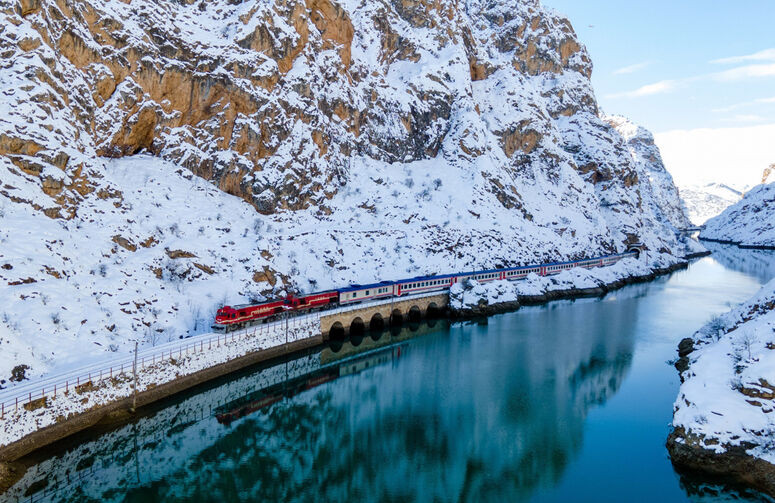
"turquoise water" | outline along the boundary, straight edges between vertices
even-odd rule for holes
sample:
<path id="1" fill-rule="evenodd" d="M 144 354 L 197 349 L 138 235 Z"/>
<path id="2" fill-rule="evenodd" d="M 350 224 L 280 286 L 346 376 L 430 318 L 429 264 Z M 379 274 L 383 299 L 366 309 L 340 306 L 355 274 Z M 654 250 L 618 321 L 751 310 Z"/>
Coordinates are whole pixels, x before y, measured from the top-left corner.
<path id="1" fill-rule="evenodd" d="M 694 263 L 689 269 L 647 284 L 628 287 L 600 299 L 558 302 L 476 322 L 414 326 L 394 334 L 374 335 L 231 379 L 151 412 L 136 423 L 101 436 L 86 438 L 36 465 L 5 498 L 53 501 L 424 501 L 524 501 L 529 502 L 606 501 L 764 501 L 762 497 L 675 473 L 664 446 L 679 382 L 676 370 L 667 362 L 676 356 L 675 345 L 714 315 L 753 295 L 768 274 L 728 252 L 723 264 L 709 257 Z"/>

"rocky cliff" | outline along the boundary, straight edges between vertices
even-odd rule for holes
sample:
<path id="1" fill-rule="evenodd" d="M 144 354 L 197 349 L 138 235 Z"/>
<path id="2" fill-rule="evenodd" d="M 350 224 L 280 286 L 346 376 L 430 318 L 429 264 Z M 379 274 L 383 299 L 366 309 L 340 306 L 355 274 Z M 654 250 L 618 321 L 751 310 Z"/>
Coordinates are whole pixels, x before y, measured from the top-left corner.
<path id="1" fill-rule="evenodd" d="M 658 155 L 650 146 L 642 150 L 599 116 L 590 80 L 593 65 L 568 21 L 536 1 L 278 0 L 265 2 L 141 0 L 1 0 L 0 5 L 1 93 L 0 127 L 0 294 L 5 300 L 0 318 L 0 377 L 17 364 L 30 364 L 35 372 L 109 348 L 119 351 L 135 337 L 146 343 L 205 330 L 218 304 L 377 279 L 575 257 L 617 250 L 641 240 L 655 253 L 683 254 L 673 226 L 679 219 L 667 177 L 654 181 Z"/>
<path id="2" fill-rule="evenodd" d="M 606 122 L 612 125 L 624 139 L 639 173 L 639 179 L 641 186 L 641 191 L 653 196 L 647 199 L 651 207 L 650 212 L 658 216 L 661 221 L 666 221 L 679 229 L 684 229 L 691 226 L 686 206 L 681 198 L 670 173 L 665 168 L 660 151 L 656 144 L 652 133 L 644 128 L 633 123 L 626 118 L 619 116 L 605 117 Z"/>

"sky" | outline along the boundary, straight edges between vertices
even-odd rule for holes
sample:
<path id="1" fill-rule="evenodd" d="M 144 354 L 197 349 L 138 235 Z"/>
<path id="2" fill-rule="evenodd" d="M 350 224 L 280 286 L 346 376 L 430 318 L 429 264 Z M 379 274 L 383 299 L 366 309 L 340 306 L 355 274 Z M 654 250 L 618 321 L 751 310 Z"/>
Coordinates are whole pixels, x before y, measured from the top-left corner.
<path id="1" fill-rule="evenodd" d="M 680 185 L 715 182 L 731 183 L 739 187 L 759 182 L 763 171 L 775 158 L 775 0 L 652 0 L 648 2 L 623 2 L 619 0 L 541 0 L 544 5 L 555 9 L 569 18 L 581 42 L 587 47 L 594 64 L 593 83 L 600 106 L 605 113 L 623 115 L 651 130 L 655 135 L 667 167 Z"/>

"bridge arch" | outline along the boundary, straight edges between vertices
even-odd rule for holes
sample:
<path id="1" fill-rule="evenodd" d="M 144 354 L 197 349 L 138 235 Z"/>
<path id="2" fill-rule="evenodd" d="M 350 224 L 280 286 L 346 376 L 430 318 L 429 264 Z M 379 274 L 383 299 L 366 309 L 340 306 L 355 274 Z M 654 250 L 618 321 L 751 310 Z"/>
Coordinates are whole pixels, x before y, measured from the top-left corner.
<path id="1" fill-rule="evenodd" d="M 439 318 L 442 314 L 442 310 L 434 301 L 428 304 L 426 311 L 426 319 L 434 319 Z"/>
<path id="2" fill-rule="evenodd" d="M 410 322 L 420 322 L 422 319 L 422 310 L 418 306 L 414 305 L 408 310 L 407 317 Z"/>
<path id="3" fill-rule="evenodd" d="M 345 338 L 345 331 L 344 327 L 341 322 L 337 321 L 331 327 L 329 333 L 329 339 L 336 341 L 343 341 Z"/>
<path id="4" fill-rule="evenodd" d="M 357 317 L 352 320 L 350 326 L 349 333 L 351 338 L 354 337 L 362 337 L 365 333 L 366 329 L 365 324 L 362 318 Z"/>
<path id="5" fill-rule="evenodd" d="M 404 321 L 404 316 L 400 309 L 394 309 L 390 316 L 390 326 L 401 326 Z"/>
<path id="6" fill-rule="evenodd" d="M 369 323 L 369 330 L 372 332 L 377 332 L 383 330 L 385 327 L 385 321 L 381 313 L 377 312 L 372 317 Z"/>

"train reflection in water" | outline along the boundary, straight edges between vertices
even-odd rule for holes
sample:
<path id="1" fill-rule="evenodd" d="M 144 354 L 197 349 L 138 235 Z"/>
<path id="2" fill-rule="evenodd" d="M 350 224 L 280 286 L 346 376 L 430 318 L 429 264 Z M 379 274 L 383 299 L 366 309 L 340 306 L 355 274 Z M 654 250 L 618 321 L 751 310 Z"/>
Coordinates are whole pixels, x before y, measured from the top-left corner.
<path id="1" fill-rule="evenodd" d="M 215 416 L 218 422 L 227 426 L 238 419 L 242 418 L 281 401 L 334 380 L 340 377 L 357 374 L 370 368 L 389 363 L 401 357 L 406 348 L 406 344 L 398 344 L 393 346 L 375 349 L 371 348 L 364 348 L 355 355 L 334 353 L 328 348 L 321 355 L 321 362 L 327 360 L 334 360 L 330 363 L 323 364 L 317 369 L 309 373 L 280 382 L 224 405 L 215 410 Z M 334 356 L 339 354 L 343 357 L 338 359 Z"/>

